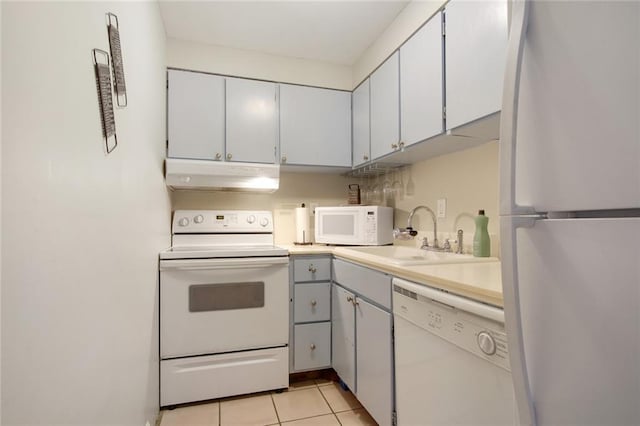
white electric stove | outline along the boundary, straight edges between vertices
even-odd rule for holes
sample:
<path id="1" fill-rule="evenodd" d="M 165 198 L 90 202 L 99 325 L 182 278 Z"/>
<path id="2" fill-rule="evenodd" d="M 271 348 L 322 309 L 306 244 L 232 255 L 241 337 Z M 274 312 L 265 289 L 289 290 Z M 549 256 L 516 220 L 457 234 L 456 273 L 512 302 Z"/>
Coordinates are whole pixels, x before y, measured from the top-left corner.
<path id="1" fill-rule="evenodd" d="M 273 219 L 270 211 L 194 211 L 180 210 L 175 212 L 172 225 L 172 247 L 160 253 L 160 316 L 161 406 L 169 406 L 189 402 L 288 387 L 288 329 L 289 317 L 288 268 L 289 260 L 287 250 L 275 246 L 273 240 Z"/>

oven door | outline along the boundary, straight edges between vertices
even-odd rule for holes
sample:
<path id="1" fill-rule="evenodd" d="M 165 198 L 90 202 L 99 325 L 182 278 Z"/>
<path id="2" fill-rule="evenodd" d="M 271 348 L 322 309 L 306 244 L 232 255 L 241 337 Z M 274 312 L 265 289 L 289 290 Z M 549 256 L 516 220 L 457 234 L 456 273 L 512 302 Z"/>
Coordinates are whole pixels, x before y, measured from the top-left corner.
<path id="1" fill-rule="evenodd" d="M 160 351 L 162 359 L 280 346 L 288 344 L 289 289 L 288 284 L 288 257 L 164 260 L 160 261 Z"/>

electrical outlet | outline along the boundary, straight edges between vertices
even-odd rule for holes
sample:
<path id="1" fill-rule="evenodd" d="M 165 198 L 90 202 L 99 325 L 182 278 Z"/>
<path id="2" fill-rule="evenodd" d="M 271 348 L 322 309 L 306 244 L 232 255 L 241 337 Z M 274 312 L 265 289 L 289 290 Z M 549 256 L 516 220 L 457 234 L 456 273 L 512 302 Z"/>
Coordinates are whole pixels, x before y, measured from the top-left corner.
<path id="1" fill-rule="evenodd" d="M 445 218 L 446 216 L 446 198 L 441 198 L 443 199 L 438 199 L 437 204 L 437 217 L 440 218 Z"/>

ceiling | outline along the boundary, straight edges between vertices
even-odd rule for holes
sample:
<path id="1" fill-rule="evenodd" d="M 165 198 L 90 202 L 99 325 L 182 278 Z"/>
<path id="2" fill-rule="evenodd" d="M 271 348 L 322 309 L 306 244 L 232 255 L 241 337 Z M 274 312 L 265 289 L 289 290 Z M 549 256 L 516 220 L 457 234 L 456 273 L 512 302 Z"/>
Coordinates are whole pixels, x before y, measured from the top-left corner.
<path id="1" fill-rule="evenodd" d="M 167 35 L 171 38 L 248 50 L 290 57 L 301 58 L 351 66 L 359 59 L 362 54 L 383 32 L 409 1 L 330 1 L 168 1 L 160 0 L 160 7 Z"/>

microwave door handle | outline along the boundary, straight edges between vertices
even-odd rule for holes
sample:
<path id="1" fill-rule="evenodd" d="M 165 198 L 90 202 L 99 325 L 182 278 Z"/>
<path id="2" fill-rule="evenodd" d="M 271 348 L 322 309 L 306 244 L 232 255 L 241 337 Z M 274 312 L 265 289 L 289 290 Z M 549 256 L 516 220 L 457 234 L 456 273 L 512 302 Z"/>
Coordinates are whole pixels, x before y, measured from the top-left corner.
<path id="1" fill-rule="evenodd" d="M 262 268 L 280 265 L 285 265 L 289 263 L 289 257 L 274 257 L 272 258 L 266 257 L 264 258 L 230 259 L 196 259 L 164 260 L 160 261 L 160 270 L 221 270 L 255 268 Z"/>

